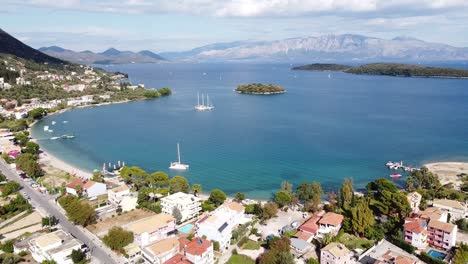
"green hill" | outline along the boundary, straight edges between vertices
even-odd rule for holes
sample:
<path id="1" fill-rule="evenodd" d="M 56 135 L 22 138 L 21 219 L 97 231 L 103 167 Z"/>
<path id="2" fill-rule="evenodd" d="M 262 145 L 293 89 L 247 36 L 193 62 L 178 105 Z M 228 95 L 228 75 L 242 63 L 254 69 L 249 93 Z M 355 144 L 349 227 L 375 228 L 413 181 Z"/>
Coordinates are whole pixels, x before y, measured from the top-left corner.
<path id="1" fill-rule="evenodd" d="M 253 84 L 240 85 L 237 87 L 235 91 L 239 93 L 254 94 L 275 94 L 284 93 L 285 89 L 281 87 L 272 84 L 268 84 L 252 83 Z"/>
<path id="2" fill-rule="evenodd" d="M 315 64 L 311 64 L 295 67 L 291 69 L 296 70 L 301 70 L 320 71 L 342 71 L 351 68 L 352 66 L 345 65 L 339 64 L 335 64 L 317 63 L 313 63 Z"/>

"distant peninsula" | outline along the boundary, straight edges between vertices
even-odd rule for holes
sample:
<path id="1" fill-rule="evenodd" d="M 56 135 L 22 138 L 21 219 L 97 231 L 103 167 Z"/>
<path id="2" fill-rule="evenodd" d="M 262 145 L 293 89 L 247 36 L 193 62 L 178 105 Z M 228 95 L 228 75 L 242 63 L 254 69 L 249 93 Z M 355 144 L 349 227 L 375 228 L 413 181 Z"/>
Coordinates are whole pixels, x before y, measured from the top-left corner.
<path id="1" fill-rule="evenodd" d="M 272 84 L 268 84 L 252 83 L 253 84 L 239 85 L 235 90 L 236 92 L 244 94 L 258 94 L 263 95 L 276 94 L 280 94 L 285 92 L 286 90 L 283 88 Z"/>
<path id="2" fill-rule="evenodd" d="M 453 68 L 442 68 L 407 64 L 391 63 L 378 63 L 366 64 L 358 66 L 352 66 L 337 64 L 323 64 L 317 63 L 291 68 L 294 70 L 328 71 L 342 71 L 346 73 L 365 75 L 384 75 L 388 76 L 411 77 L 447 78 L 468 78 L 468 70 Z"/>
<path id="3" fill-rule="evenodd" d="M 315 63 L 313 64 L 311 64 L 295 67 L 291 69 L 296 70 L 300 70 L 319 71 L 343 71 L 347 69 L 352 68 L 352 66 L 345 65 L 339 64 L 316 63 Z"/>

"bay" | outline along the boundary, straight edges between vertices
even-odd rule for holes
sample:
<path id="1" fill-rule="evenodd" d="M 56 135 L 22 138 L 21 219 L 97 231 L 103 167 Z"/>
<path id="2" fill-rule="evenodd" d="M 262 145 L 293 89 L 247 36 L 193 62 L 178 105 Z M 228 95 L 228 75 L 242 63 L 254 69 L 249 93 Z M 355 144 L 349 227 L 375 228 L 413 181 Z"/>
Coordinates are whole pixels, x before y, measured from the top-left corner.
<path id="1" fill-rule="evenodd" d="M 32 129 L 42 148 L 76 167 L 87 170 L 100 169 L 104 162 L 124 161 L 128 165 L 140 166 L 149 172 L 160 171 L 187 177 L 191 184 L 201 183 L 205 192 L 218 187 L 230 195 L 243 191 L 251 198 L 269 198 L 284 180 L 297 185 L 304 181 L 320 181 L 325 191 L 338 189 L 343 179 L 352 177 L 358 188 L 363 188 L 367 182 L 391 174 L 383 165 L 388 161 L 403 161 L 407 165 L 419 166 L 429 161 L 468 161 L 468 79 L 441 79 L 351 75 L 337 72 L 319 72 L 292 71 L 289 64 L 168 64 L 140 64 L 107 66 L 105 70 L 127 72 L 133 84 L 144 83 L 146 87 L 159 88 L 166 86 L 174 90 L 170 97 L 136 102 L 78 109 L 45 118 Z M 238 85 L 252 82 L 277 84 L 288 90 L 285 94 L 267 96 L 238 94 L 232 91 Z M 197 112 L 193 109 L 197 99 L 197 93 L 208 93 L 216 108 L 210 112 Z M 180 141 L 182 162 L 191 165 L 187 172 L 175 172 L 168 169 L 170 162 L 177 159 L 176 143 Z M 46 140 L 51 137 L 74 132 L 76 138 L 72 140 Z M 43 125 L 50 125 L 53 133 L 43 132 Z M 404 178 L 396 182 L 403 185 Z"/>

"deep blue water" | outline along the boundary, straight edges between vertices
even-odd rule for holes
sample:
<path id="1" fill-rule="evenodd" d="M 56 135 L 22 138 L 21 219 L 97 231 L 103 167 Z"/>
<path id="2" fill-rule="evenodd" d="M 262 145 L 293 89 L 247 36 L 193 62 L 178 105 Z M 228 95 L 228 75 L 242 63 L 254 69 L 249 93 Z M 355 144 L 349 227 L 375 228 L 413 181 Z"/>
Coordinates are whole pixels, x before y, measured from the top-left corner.
<path id="1" fill-rule="evenodd" d="M 291 71 L 289 65 L 215 64 L 110 65 L 107 70 L 128 72 L 133 83 L 145 83 L 147 87 L 158 88 L 168 86 L 173 90 L 173 96 L 152 100 L 75 110 L 44 119 L 33 130 L 34 137 L 44 138 L 73 132 L 77 137 L 72 140 L 41 140 L 40 144 L 43 148 L 66 161 L 86 170 L 101 168 L 103 162 L 123 160 L 128 165 L 137 165 L 150 172 L 160 170 L 186 176 L 191 183 L 201 183 L 205 192 L 218 187 L 229 194 L 241 191 L 254 198 L 266 198 L 279 188 L 281 181 L 286 180 L 295 184 L 305 181 L 320 181 L 325 190 L 336 189 L 345 177 L 352 177 L 358 187 L 363 187 L 367 182 L 379 177 L 387 177 L 391 173 L 383 166 L 388 160 L 400 161 L 417 166 L 429 161 L 468 160 L 468 79 L 450 79 L 407 78 L 376 76 L 363 76 L 334 72 L 329 79 L 326 72 Z M 286 94 L 266 96 L 238 94 L 232 91 L 238 85 L 253 82 L 280 84 L 288 90 Z M 209 93 L 216 107 L 213 112 L 197 112 L 193 110 L 198 92 Z M 176 160 L 176 142 L 181 143 L 182 161 L 190 165 L 190 171 L 175 173 L 168 170 L 169 162 Z M 53 133 L 43 132 L 43 126 L 57 120 Z"/>

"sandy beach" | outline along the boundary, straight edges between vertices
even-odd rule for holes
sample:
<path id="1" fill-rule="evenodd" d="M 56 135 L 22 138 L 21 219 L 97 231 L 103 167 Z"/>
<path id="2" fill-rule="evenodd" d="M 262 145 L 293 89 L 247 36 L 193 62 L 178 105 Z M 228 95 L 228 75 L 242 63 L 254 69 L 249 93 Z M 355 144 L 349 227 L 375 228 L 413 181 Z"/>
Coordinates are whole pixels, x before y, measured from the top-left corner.
<path id="1" fill-rule="evenodd" d="M 74 176 L 84 178 L 88 178 L 86 179 L 92 178 L 92 173 L 79 169 L 63 161 L 48 153 L 44 151 L 40 154 L 40 157 L 39 162 L 47 166 L 51 166 L 59 169 L 69 173 Z"/>
<path id="2" fill-rule="evenodd" d="M 462 173 L 468 174 L 468 163 L 464 162 L 439 162 L 435 163 L 431 163 L 425 164 L 423 165 L 428 168 L 431 172 L 436 173 L 439 177 L 441 183 L 444 184 L 453 183 L 457 187 L 459 187 L 461 183 L 460 179 L 456 176 Z"/>

